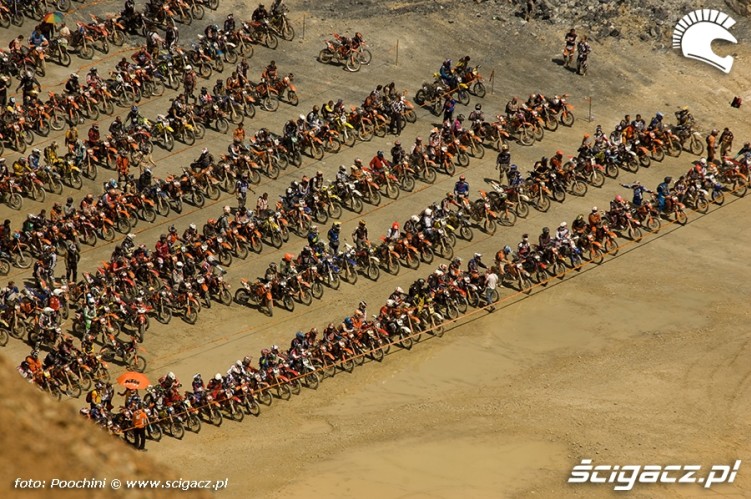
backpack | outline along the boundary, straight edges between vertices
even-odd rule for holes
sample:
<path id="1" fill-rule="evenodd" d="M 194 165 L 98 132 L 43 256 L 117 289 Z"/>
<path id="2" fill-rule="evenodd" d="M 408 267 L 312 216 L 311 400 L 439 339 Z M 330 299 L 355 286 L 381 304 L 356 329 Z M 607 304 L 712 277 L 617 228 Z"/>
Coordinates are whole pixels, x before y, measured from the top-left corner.
<path id="1" fill-rule="evenodd" d="M 93 398 L 92 393 L 94 392 L 90 391 L 86 396 L 86 402 L 88 403 L 92 403 Z"/>

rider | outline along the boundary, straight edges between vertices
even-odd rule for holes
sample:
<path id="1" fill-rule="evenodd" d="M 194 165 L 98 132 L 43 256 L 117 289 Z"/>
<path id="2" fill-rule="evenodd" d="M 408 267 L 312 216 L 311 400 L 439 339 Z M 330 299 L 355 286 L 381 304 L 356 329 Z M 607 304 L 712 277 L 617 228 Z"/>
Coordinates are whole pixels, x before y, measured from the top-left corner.
<path id="1" fill-rule="evenodd" d="M 400 235 L 400 228 L 399 223 L 395 221 L 387 232 L 385 237 L 386 241 L 395 242 L 399 239 Z"/>
<path id="2" fill-rule="evenodd" d="M 660 112 L 657 112 L 650 122 L 649 127 L 648 125 L 648 130 L 658 131 L 659 132 L 663 131 L 664 127 L 663 118 L 664 118 L 664 114 Z"/>
<path id="3" fill-rule="evenodd" d="M 512 118 L 518 113 L 521 106 L 518 100 L 518 97 L 514 96 L 506 105 L 505 110 L 508 118 Z"/>
<path id="4" fill-rule="evenodd" d="M 640 207 L 643 201 L 643 197 L 644 193 L 650 193 L 654 192 L 645 187 L 637 180 L 632 183 L 628 184 L 621 184 L 621 186 L 625 188 L 629 188 L 633 190 L 633 194 L 632 205 L 636 207 Z"/>
<path id="5" fill-rule="evenodd" d="M 474 110 L 470 114 L 468 118 L 471 124 L 473 130 L 477 129 L 485 120 L 484 113 L 482 110 L 482 104 L 477 103 Z"/>
<path id="6" fill-rule="evenodd" d="M 389 167 L 390 165 L 387 160 L 384 159 L 384 152 L 379 150 L 375 156 L 372 159 L 369 164 L 369 166 L 374 172 L 381 173 L 383 172 L 384 168 Z"/>
<path id="7" fill-rule="evenodd" d="M 550 231 L 548 227 L 543 227 L 541 234 L 538 237 L 538 245 L 540 249 L 545 249 L 549 247 L 552 243 L 552 238 L 550 234 Z"/>
<path id="8" fill-rule="evenodd" d="M 191 166 L 196 170 L 202 170 L 207 168 L 214 164 L 214 159 L 213 155 L 209 152 L 208 148 L 203 148 L 200 156 L 193 162 Z"/>
<path id="9" fill-rule="evenodd" d="M 316 225 L 312 225 L 309 230 L 307 237 L 308 245 L 312 248 L 316 248 L 320 242 L 319 235 L 319 230 Z"/>
<path id="10" fill-rule="evenodd" d="M 602 218 L 597 206 L 593 206 L 590 213 L 588 217 L 588 221 L 591 230 L 596 230 L 601 226 L 602 222 Z"/>
<path id="11" fill-rule="evenodd" d="M 90 128 L 87 134 L 88 138 L 88 147 L 94 147 L 98 145 L 101 138 L 98 124 L 94 123 Z"/>
<path id="12" fill-rule="evenodd" d="M 588 57 L 592 50 L 590 45 L 588 42 L 587 36 L 582 36 L 581 40 L 578 42 L 577 46 L 578 58 L 583 61 L 587 61 Z"/>
<path id="13" fill-rule="evenodd" d="M 479 272 L 479 269 L 487 269 L 487 266 L 481 261 L 482 255 L 481 253 L 475 253 L 472 258 L 468 262 L 467 267 L 469 272 L 471 273 L 475 272 Z"/>
<path id="14" fill-rule="evenodd" d="M 469 195 L 469 185 L 466 181 L 466 177 L 462 174 L 459 179 L 456 183 L 454 189 L 454 193 L 458 200 L 465 198 Z"/>
<path id="15" fill-rule="evenodd" d="M 129 113 L 126 118 L 126 122 L 128 123 L 130 127 L 137 127 L 145 122 L 145 118 L 140 114 L 138 106 L 133 105 Z"/>
<path id="16" fill-rule="evenodd" d="M 269 15 L 265 8 L 264 4 L 259 4 L 257 8 L 253 11 L 252 16 L 252 21 L 259 23 L 267 19 Z"/>
<path id="17" fill-rule="evenodd" d="M 353 239 L 356 245 L 357 249 L 363 249 L 369 246 L 368 231 L 365 220 L 359 220 L 358 226 L 352 234 Z"/>
<path id="18" fill-rule="evenodd" d="M 440 77 L 445 84 L 451 89 L 456 88 L 456 76 L 451 66 L 452 62 L 451 59 L 446 59 L 443 63 L 439 70 Z"/>
<path id="19" fill-rule="evenodd" d="M 433 212 L 431 208 L 426 208 L 423 212 L 420 221 L 420 225 L 422 226 L 424 234 L 428 239 L 432 238 L 433 232 L 433 227 L 434 221 Z"/>
<path id="20" fill-rule="evenodd" d="M 693 120 L 693 118 L 689 111 L 688 106 L 683 106 L 680 110 L 675 113 L 675 115 L 678 120 L 678 126 L 683 127 L 689 125 Z"/>
<path id="21" fill-rule="evenodd" d="M 80 88 L 81 88 L 78 74 L 74 73 L 71 73 L 68 80 L 66 81 L 64 89 L 68 94 L 76 95 L 80 93 Z"/>
<path id="22" fill-rule="evenodd" d="M 47 39 L 42 32 L 39 24 L 32 32 L 31 37 L 30 35 L 29 41 L 30 45 L 36 48 L 41 47 L 48 45 Z"/>
<path id="23" fill-rule="evenodd" d="M 520 258 L 526 258 L 532 250 L 531 245 L 529 242 L 529 237 L 526 233 L 522 235 L 522 240 L 517 246 L 517 253 Z"/>
<path id="24" fill-rule="evenodd" d="M 565 36 L 565 47 L 563 52 L 565 63 L 565 67 L 568 67 L 573 55 L 576 44 L 576 40 L 577 36 L 575 29 L 571 27 L 571 29 Z"/>
<path id="25" fill-rule="evenodd" d="M 274 60 L 271 60 L 269 65 L 263 70 L 261 77 L 271 84 L 275 83 L 278 79 L 278 69 Z"/>
<path id="26" fill-rule="evenodd" d="M 327 234 L 328 239 L 329 243 L 329 247 L 333 255 L 338 255 L 339 241 L 341 225 L 341 222 L 335 221 L 332 225 Z"/>
<path id="27" fill-rule="evenodd" d="M 583 235 L 586 233 L 589 226 L 587 222 L 584 218 L 583 214 L 579 214 L 575 219 L 572 225 L 572 231 L 577 235 Z"/>
<path id="28" fill-rule="evenodd" d="M 226 33 L 231 33 L 235 31 L 236 27 L 236 23 L 234 17 L 232 13 L 231 13 L 229 14 L 228 14 L 223 24 L 223 31 Z"/>
<path id="29" fill-rule="evenodd" d="M 668 176 L 664 178 L 663 182 L 658 185 L 657 190 L 657 195 L 658 205 L 661 211 L 665 209 L 666 199 L 670 194 L 670 184 L 672 181 L 672 177 Z"/>

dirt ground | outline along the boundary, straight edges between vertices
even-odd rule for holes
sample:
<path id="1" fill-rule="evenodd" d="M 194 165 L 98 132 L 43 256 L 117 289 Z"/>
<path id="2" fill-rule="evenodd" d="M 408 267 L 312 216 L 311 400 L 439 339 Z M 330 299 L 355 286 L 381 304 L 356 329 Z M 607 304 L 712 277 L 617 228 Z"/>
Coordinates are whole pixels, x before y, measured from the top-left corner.
<path id="1" fill-rule="evenodd" d="M 257 418 L 213 428 L 205 424 L 200 434 L 150 445 L 149 457 L 180 472 L 183 478 L 230 478 L 225 497 L 542 497 L 614 495 L 609 484 L 568 485 L 566 481 L 572 467 L 588 457 L 596 464 L 727 464 L 748 458 L 748 313 L 741 303 L 749 293 L 750 201 L 729 196 L 726 205 L 702 217 L 690 213 L 687 227 L 668 228 L 636 245 L 626 245 L 618 256 L 522 298 L 505 289 L 503 306 L 492 315 L 476 314 L 437 340 L 424 340 L 412 349 L 326 380 L 316 392 L 307 390 L 289 402 L 277 400 Z M 659 52 L 624 41 L 595 42 L 589 76 L 579 77 L 556 64 L 563 34 L 544 25 L 499 21 L 459 14 L 399 12 L 399 16 L 325 20 L 325 8 L 289 3 L 299 37 L 273 51 L 258 47 L 251 63 L 255 75 L 273 57 L 282 72 L 294 71 L 302 102 L 297 110 L 283 103 L 275 114 L 260 112 L 244 126 L 252 132 L 263 125 L 278 131 L 285 120 L 329 99 L 359 102 L 376 83 L 394 82 L 413 93 L 446 59 L 471 54 L 494 92 L 481 101 L 487 114 L 500 112 L 510 95 L 569 93 L 578 119 L 572 129 L 559 129 L 531 148 L 512 146 L 513 159 L 526 171 L 534 160 L 559 148 L 574 155 L 582 136 L 601 123 L 608 132 L 624 114 L 664 112 L 669 119 L 678 107 L 687 103 L 705 128 L 729 126 L 735 131 L 737 149 L 749 135 L 744 108 L 736 111 L 727 105 L 736 94 L 748 100 L 749 50 L 743 44 L 717 52 L 738 54 L 729 76 L 671 52 Z M 405 287 L 433 268 L 423 265 L 420 269 L 327 291 L 322 299 L 291 314 L 280 311 L 272 319 L 234 304 L 203 310 L 195 327 L 174 320 L 168 327 L 156 325 L 146 335 L 147 374 L 154 380 L 172 369 L 187 387 L 194 373 L 224 372 L 233 361 L 275 343 L 285 347 L 295 331 L 342 319 L 364 298 L 374 312 L 395 286 Z M 477 231 L 473 242 L 458 242 L 455 252 L 466 259 L 477 250 L 490 257 L 503 244 L 515 245 L 526 231 L 534 238 L 542 226 L 554 226 L 626 192 L 618 183 L 639 180 L 653 189 L 665 175 L 680 176 L 695 157 L 686 154 L 606 183 L 604 187 L 522 220 L 490 237 Z M 357 215 L 345 212 L 343 234 L 349 234 L 363 217 L 374 234 L 382 234 L 394 219 L 401 222 L 452 188 L 455 180 L 441 175 L 435 185 L 422 187 Z M 373 64 L 354 74 L 313 60 L 329 32 L 362 31 L 374 54 Z M 279 195 L 288 182 L 321 169 L 331 177 L 339 164 L 350 165 L 356 156 L 368 161 L 378 149 L 389 150 L 395 138 L 387 136 L 314 162 L 307 157 L 300 171 L 290 167 L 277 181 L 264 181 L 256 191 Z M 150 247 L 172 222 L 181 230 L 192 222 L 201 224 L 234 200 L 225 195 L 218 202 L 137 227 L 137 239 Z M 178 144 L 173 152 L 155 151 L 157 177 L 177 172 L 206 145 L 218 156 L 231 138 L 208 131 L 207 138 L 190 149 Z M 286 251 L 298 252 L 305 243 L 294 236 L 285 247 L 233 263 L 227 277 L 235 285 L 241 277 L 254 278 Z M 632 497 L 709 495 L 700 485 L 636 485 Z M 494 174 L 494 155 L 490 150 L 483 160 L 473 160 L 465 172 L 475 195 Z M 742 466 L 734 484 L 711 489 L 724 496 L 747 497 L 751 476 Z M 402 143 L 411 143 L 416 135 L 426 136 L 436 119 L 425 111 L 418 111 L 419 120 L 402 134 Z M 91 269 L 108 257 L 114 245 L 101 243 L 84 253 L 80 269 Z M 17 365 L 29 348 L 14 340 L 1 353 Z M 250 16 L 250 6 L 222 1 L 216 19 L 233 10 L 244 19 Z M 166 110 L 170 94 L 140 105 L 149 117 Z M 5 214 L 15 222 L 44 206 L 25 200 L 22 212 Z M 83 188 L 100 193 L 106 172 Z M 113 54 L 94 61 L 101 70 L 118 61 Z M 180 33 L 186 39 L 212 18 L 208 17 Z M 71 69 L 57 70 L 48 80 L 62 82 Z M 65 197 L 47 196 L 46 208 Z M 593 122 L 586 122 L 591 95 Z M 80 408 L 83 399 L 65 403 Z M 300 39 L 305 15 L 305 40 Z"/>

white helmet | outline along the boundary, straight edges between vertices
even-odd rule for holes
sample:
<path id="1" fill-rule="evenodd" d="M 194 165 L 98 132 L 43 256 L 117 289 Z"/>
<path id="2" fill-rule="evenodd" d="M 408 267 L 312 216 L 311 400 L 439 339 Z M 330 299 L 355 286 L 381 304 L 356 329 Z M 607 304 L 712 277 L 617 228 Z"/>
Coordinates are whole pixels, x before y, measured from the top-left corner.
<path id="1" fill-rule="evenodd" d="M 187 65 L 186 67 L 185 65 L 185 69 L 186 71 L 190 71 L 192 70 L 192 66 L 191 65 Z"/>
<path id="2" fill-rule="evenodd" d="M 432 214 L 432 209 L 428 208 L 427 207 L 424 211 L 425 215 L 427 216 L 431 216 Z"/>
<path id="3" fill-rule="evenodd" d="M 178 268 L 182 268 L 183 266 L 183 262 L 179 261 L 176 263 L 176 267 Z"/>
<path id="4" fill-rule="evenodd" d="M 192 222 L 189 226 L 190 229 L 193 230 L 197 230 L 197 228 L 195 224 L 193 223 Z"/>
<path id="5" fill-rule="evenodd" d="M 419 222 L 419 218 L 415 215 L 412 215 L 410 219 L 412 220 L 410 221 L 417 222 L 415 223 Z"/>
<path id="6" fill-rule="evenodd" d="M 47 314 L 53 313 L 55 311 L 50 307 L 45 307 L 43 310 L 44 313 Z"/>
<path id="7" fill-rule="evenodd" d="M 479 259 L 483 256 L 482 255 L 481 253 L 475 253 L 474 256 L 474 258 Z"/>
<path id="8" fill-rule="evenodd" d="M 216 373 L 214 377 L 215 380 L 220 381 L 222 380 L 222 375 L 220 373 Z"/>
<path id="9" fill-rule="evenodd" d="M 231 211 L 231 207 L 229 205 L 225 205 L 223 209 L 224 213 L 229 214 Z"/>
<path id="10" fill-rule="evenodd" d="M 389 298 L 386 302 L 386 306 L 390 308 L 396 307 L 395 306 L 396 304 L 394 300 L 390 299 Z"/>
<path id="11" fill-rule="evenodd" d="M 567 221 L 566 223 L 565 221 L 560 224 L 559 229 L 564 228 L 568 227 L 567 226 Z"/>
<path id="12" fill-rule="evenodd" d="M 175 380 L 176 377 L 174 373 L 173 372 L 169 372 L 167 376 L 170 380 Z"/>
<path id="13" fill-rule="evenodd" d="M 404 294 L 404 292 L 402 288 L 401 287 L 397 287 L 395 290 L 396 293 Z"/>

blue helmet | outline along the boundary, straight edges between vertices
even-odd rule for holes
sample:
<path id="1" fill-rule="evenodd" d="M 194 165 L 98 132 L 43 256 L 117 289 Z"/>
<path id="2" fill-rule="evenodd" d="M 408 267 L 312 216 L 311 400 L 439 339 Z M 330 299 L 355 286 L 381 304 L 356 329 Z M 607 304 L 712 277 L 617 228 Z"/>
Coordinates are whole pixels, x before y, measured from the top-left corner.
<path id="1" fill-rule="evenodd" d="M 518 167 L 516 164 L 512 164 L 510 167 L 510 170 L 513 171 L 517 171 Z"/>
<path id="2" fill-rule="evenodd" d="M 303 332 L 302 331 L 298 331 L 296 334 L 296 338 L 299 340 L 303 340 L 305 336 Z"/>
<path id="3" fill-rule="evenodd" d="M 348 327 L 353 327 L 353 323 L 351 318 L 350 317 L 346 317 L 344 320 L 344 324 Z"/>

